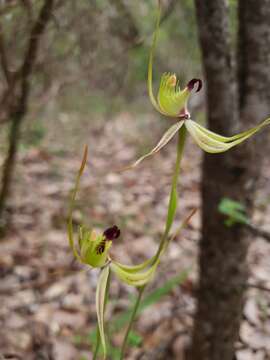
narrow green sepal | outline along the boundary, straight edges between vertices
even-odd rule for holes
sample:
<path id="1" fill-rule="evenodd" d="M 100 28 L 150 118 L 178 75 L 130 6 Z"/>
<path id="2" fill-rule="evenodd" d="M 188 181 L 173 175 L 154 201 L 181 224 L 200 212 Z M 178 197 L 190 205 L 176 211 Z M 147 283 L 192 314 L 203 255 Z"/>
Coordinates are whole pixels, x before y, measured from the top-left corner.
<path id="1" fill-rule="evenodd" d="M 113 263 L 123 270 L 127 272 L 128 273 L 134 273 L 139 271 L 143 271 L 144 270 L 150 266 L 151 266 L 154 260 L 154 257 L 151 258 L 147 260 L 142 263 L 135 265 L 128 265 L 122 264 L 116 261 L 113 261 Z"/>
<path id="2" fill-rule="evenodd" d="M 190 134 L 197 144 L 205 151 L 211 153 L 219 153 L 224 152 L 241 143 L 269 124 L 270 124 L 270 117 L 261 123 L 257 126 L 238 134 L 231 137 L 225 137 L 215 133 L 203 127 L 192 120 L 186 120 L 185 124 Z"/>
<path id="3" fill-rule="evenodd" d="M 138 287 L 144 286 L 145 285 L 151 281 L 154 275 L 159 262 L 159 258 L 146 270 L 144 269 L 143 271 L 139 270 L 136 269 L 136 265 L 132 270 L 132 267 L 126 268 L 120 264 L 116 262 L 112 261 L 110 266 L 112 271 L 114 272 L 121 281 L 131 286 Z"/>
<path id="4" fill-rule="evenodd" d="M 179 121 L 173 125 L 165 132 L 160 140 L 156 146 L 148 153 L 144 155 L 134 162 L 134 163 L 127 167 L 122 170 L 127 170 L 133 168 L 137 166 L 144 160 L 148 157 L 149 157 L 155 154 L 161 150 L 174 136 L 180 129 L 183 126 L 184 122 L 182 119 L 181 121 Z"/>
<path id="5" fill-rule="evenodd" d="M 98 281 L 96 292 L 96 308 L 100 338 L 101 343 L 103 350 L 103 359 L 106 359 L 106 344 L 104 326 L 104 316 L 106 300 L 106 292 L 108 281 L 110 270 L 109 266 L 106 266 L 101 270 Z"/>

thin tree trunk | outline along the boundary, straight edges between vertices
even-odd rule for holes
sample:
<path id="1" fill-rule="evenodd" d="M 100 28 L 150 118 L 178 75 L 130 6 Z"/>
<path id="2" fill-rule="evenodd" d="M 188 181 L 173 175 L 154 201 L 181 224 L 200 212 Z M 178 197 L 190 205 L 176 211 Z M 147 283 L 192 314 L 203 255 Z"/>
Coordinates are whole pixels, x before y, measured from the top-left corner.
<path id="1" fill-rule="evenodd" d="M 20 134 L 20 130 L 22 122 L 27 110 L 30 86 L 30 77 L 32 73 L 35 61 L 37 56 L 38 48 L 41 37 L 52 14 L 52 11 L 54 0 L 44 0 L 44 2 L 37 19 L 33 26 L 30 35 L 28 47 L 20 70 L 17 77 L 18 81 L 19 94 L 13 96 L 13 102 L 11 105 L 7 116 L 11 119 L 11 122 L 9 138 L 9 145 L 7 157 L 5 161 L 2 178 L 2 186 L 0 194 L 0 228 L 4 228 L 5 225 L 4 212 L 7 200 L 9 195 L 15 163 Z"/>
<path id="2" fill-rule="evenodd" d="M 228 228 L 224 226 L 222 217 L 217 210 L 220 200 L 226 196 L 240 201 L 248 206 L 250 212 L 252 212 L 257 181 L 265 149 L 263 140 L 264 136 L 259 134 L 256 139 L 250 140 L 236 149 L 221 155 L 204 155 L 202 183 L 202 236 L 200 244 L 200 279 L 198 295 L 198 304 L 193 333 L 192 360 L 232 360 L 234 356 L 234 345 L 239 332 L 244 294 L 244 285 L 248 275 L 246 259 L 250 238 L 244 228 L 239 225 Z M 196 7 L 203 61 L 207 85 L 208 116 L 209 126 L 212 130 L 225 134 L 234 132 L 236 128 L 245 129 L 264 119 L 269 112 L 269 90 L 270 86 L 269 59 L 270 38 L 269 17 L 270 5 L 269 0 L 240 0 L 239 7 L 240 30 L 239 35 L 239 83 L 240 95 L 236 94 L 231 62 L 226 4 L 226 0 L 196 0 Z"/>

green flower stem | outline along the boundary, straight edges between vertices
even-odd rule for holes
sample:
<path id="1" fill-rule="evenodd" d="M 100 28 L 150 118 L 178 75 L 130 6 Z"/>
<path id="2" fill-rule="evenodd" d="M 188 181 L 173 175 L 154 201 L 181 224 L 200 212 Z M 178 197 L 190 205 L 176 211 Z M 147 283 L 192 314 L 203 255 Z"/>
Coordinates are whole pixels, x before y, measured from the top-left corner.
<path id="1" fill-rule="evenodd" d="M 127 345 L 129 334 L 132 328 L 137 312 L 138 309 L 140 304 L 145 287 L 145 286 L 138 288 L 138 294 L 130 319 L 125 335 L 122 345 L 121 350 L 120 360 L 123 360 L 124 358 L 125 350 Z"/>
<path id="2" fill-rule="evenodd" d="M 183 125 L 178 134 L 177 153 L 176 161 L 172 180 L 171 187 L 170 198 L 168 208 L 166 223 L 165 229 L 160 243 L 155 258 L 154 262 L 159 258 L 161 254 L 166 248 L 168 244 L 169 240 L 169 235 L 175 216 L 177 208 L 177 202 L 178 196 L 177 191 L 177 187 L 180 171 L 180 167 L 184 149 L 186 137 L 186 129 Z M 121 355 L 120 360 L 123 360 L 129 334 L 132 328 L 133 323 L 135 319 L 136 315 L 138 309 L 146 286 L 142 286 L 139 290 L 138 294 L 133 310 L 125 336 L 123 342 L 121 349 Z"/>
<path id="3" fill-rule="evenodd" d="M 100 346 L 100 334 L 98 328 L 95 330 L 97 331 L 96 336 L 96 345 L 93 357 L 93 360 L 96 360 L 97 358 Z"/>
<path id="4" fill-rule="evenodd" d="M 98 356 L 100 346 L 101 342 L 100 339 L 100 335 L 98 326 L 97 325 L 96 332 L 97 330 L 96 337 L 96 343 L 95 350 L 93 355 L 93 359 L 91 360 L 96 360 Z M 106 310 L 106 306 L 108 301 L 109 296 L 109 292 L 111 279 L 111 272 L 110 270 L 107 282 L 105 304 L 104 312 Z"/>
<path id="5" fill-rule="evenodd" d="M 160 256 L 161 252 L 167 247 L 168 243 L 168 238 L 176 213 L 178 200 L 177 187 L 181 166 L 181 162 L 186 138 L 186 129 L 184 125 L 180 130 L 178 134 L 177 153 L 175 167 L 171 185 L 170 199 L 169 202 L 167 215 L 166 226 L 155 258 L 156 260 Z"/>

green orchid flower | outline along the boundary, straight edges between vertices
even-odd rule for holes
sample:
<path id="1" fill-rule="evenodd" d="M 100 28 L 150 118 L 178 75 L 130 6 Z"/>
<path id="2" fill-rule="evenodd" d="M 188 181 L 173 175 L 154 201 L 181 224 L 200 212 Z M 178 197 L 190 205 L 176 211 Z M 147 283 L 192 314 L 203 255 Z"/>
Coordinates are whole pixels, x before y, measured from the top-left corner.
<path id="1" fill-rule="evenodd" d="M 156 47 L 158 33 L 160 21 L 161 7 L 159 1 L 159 8 L 155 30 L 149 59 L 148 70 L 148 93 L 152 104 L 157 111 L 161 114 L 175 119 L 176 121 L 164 134 L 156 146 L 151 151 L 140 158 L 130 166 L 124 169 L 132 168 L 136 166 L 146 158 L 153 155 L 162 149 L 174 136 L 181 128 L 185 128 L 200 148 L 209 153 L 219 153 L 224 152 L 241 143 L 270 123 L 270 117 L 255 127 L 230 137 L 222 136 L 211 131 L 202 126 L 191 119 L 188 109 L 188 101 L 194 89 L 197 93 L 202 87 L 202 81 L 199 79 L 193 79 L 189 81 L 185 88 L 181 90 L 178 79 L 175 74 L 168 73 L 164 73 L 161 77 L 157 98 L 153 94 L 153 60 Z"/>
<path id="2" fill-rule="evenodd" d="M 161 252 L 153 257 L 138 265 L 132 266 L 122 264 L 110 258 L 109 251 L 113 243 L 120 235 L 120 229 L 115 225 L 106 229 L 103 233 L 97 233 L 96 231 L 89 229 L 83 225 L 79 226 L 78 237 L 77 243 L 75 243 L 74 238 L 73 222 L 72 218 L 75 200 L 79 187 L 80 179 L 83 173 L 87 160 L 87 155 L 88 149 L 85 147 L 82 163 L 77 176 L 74 190 L 72 194 L 71 199 L 68 220 L 68 235 L 70 247 L 75 257 L 79 262 L 92 268 L 100 268 L 100 273 L 97 286 L 96 295 L 96 308 L 99 332 L 104 355 L 106 358 L 106 345 L 104 329 L 104 316 L 106 300 L 106 296 L 109 286 L 109 276 L 111 271 L 117 276 L 119 280 L 128 285 L 136 287 L 142 287 L 152 280 L 160 260 Z"/>
<path id="3" fill-rule="evenodd" d="M 92 268 L 100 268 L 100 272 L 96 292 L 96 308 L 99 332 L 101 343 L 103 350 L 104 360 L 106 357 L 106 346 L 104 326 L 104 318 L 105 308 L 109 287 L 110 273 L 113 272 L 121 282 L 134 287 L 141 288 L 151 281 L 154 276 L 162 255 L 165 251 L 170 241 L 172 241 L 187 224 L 195 212 L 194 209 L 182 223 L 173 236 L 163 238 L 159 247 L 155 255 L 142 263 L 137 265 L 125 265 L 115 260 L 110 256 L 109 251 L 115 240 L 118 239 L 121 233 L 119 228 L 115 225 L 100 233 L 88 228 L 83 225 L 79 226 L 78 235 L 78 240 L 75 244 L 74 237 L 73 221 L 72 219 L 74 206 L 80 182 L 87 160 L 88 149 L 86 145 L 80 168 L 76 178 L 75 187 L 72 193 L 68 219 L 68 232 L 69 244 L 75 258 L 81 263 Z"/>
<path id="4" fill-rule="evenodd" d="M 83 173 L 86 164 L 88 148 L 85 147 L 82 163 L 77 176 L 74 190 L 72 194 L 68 219 L 68 234 L 70 247 L 74 255 L 79 262 L 94 268 L 102 268 L 109 266 L 123 282 L 133 286 L 142 286 L 149 281 L 158 261 L 155 257 L 135 266 L 127 266 L 115 261 L 110 257 L 109 252 L 113 242 L 115 240 L 120 237 L 120 229 L 115 225 L 106 229 L 103 233 L 99 233 L 83 225 L 79 225 L 78 238 L 77 244 L 75 244 L 74 237 L 73 223 L 72 218 L 75 200 L 79 187 L 80 179 Z M 148 269 L 145 273 L 141 272 Z"/>
<path id="5" fill-rule="evenodd" d="M 80 226 L 79 231 L 79 238 L 78 242 L 79 246 L 79 253 L 76 248 L 74 249 L 78 254 L 77 258 L 79 258 L 81 262 L 90 266 L 94 268 L 99 268 L 104 266 L 108 260 L 108 253 L 110 248 L 112 244 L 112 239 L 117 239 L 120 235 L 120 231 L 117 226 L 114 225 L 113 227 L 109 228 L 102 233 L 104 234 L 98 234 L 93 230 L 87 230 L 84 226 Z"/>

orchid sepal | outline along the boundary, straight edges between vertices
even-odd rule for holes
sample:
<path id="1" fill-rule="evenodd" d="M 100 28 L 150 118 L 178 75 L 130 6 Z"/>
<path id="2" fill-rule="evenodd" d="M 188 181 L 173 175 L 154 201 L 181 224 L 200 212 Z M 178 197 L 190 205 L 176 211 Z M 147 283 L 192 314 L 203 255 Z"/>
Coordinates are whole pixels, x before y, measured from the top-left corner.
<path id="1" fill-rule="evenodd" d="M 240 133 L 233 136 L 229 137 L 222 136 L 211 131 L 207 129 L 190 119 L 185 121 L 185 125 L 189 133 L 197 144 L 199 146 L 205 151 L 209 153 L 219 153 L 224 152 L 241 143 L 253 135 L 264 127 L 270 124 L 270 117 L 262 122 L 258 125 L 246 131 Z"/>
<path id="2" fill-rule="evenodd" d="M 139 266 L 139 270 L 138 271 L 138 266 L 133 266 L 135 267 L 130 266 L 126 266 L 113 261 L 111 262 L 110 267 L 111 269 L 120 280 L 128 285 L 136 287 L 140 287 L 145 285 L 152 280 L 153 277 L 160 260 L 158 257 L 152 264 L 151 266 L 146 269 L 145 263 L 143 263 L 143 267 Z M 151 263 L 154 259 L 154 257 L 153 257 L 149 263 Z"/>
<path id="3" fill-rule="evenodd" d="M 135 167 L 139 165 L 142 161 L 151 156 L 155 154 L 161 150 L 174 136 L 180 129 L 183 126 L 184 122 L 183 120 L 180 120 L 169 128 L 163 135 L 158 143 L 151 151 L 146 154 L 142 156 L 132 164 L 124 169 L 125 170 L 127 170 Z"/>
<path id="4" fill-rule="evenodd" d="M 96 309 L 100 339 L 103 351 L 103 359 L 106 359 L 107 350 L 106 349 L 106 344 L 104 326 L 104 317 L 106 301 L 106 295 L 108 283 L 110 272 L 110 267 L 107 265 L 101 269 L 97 285 L 96 294 Z"/>

